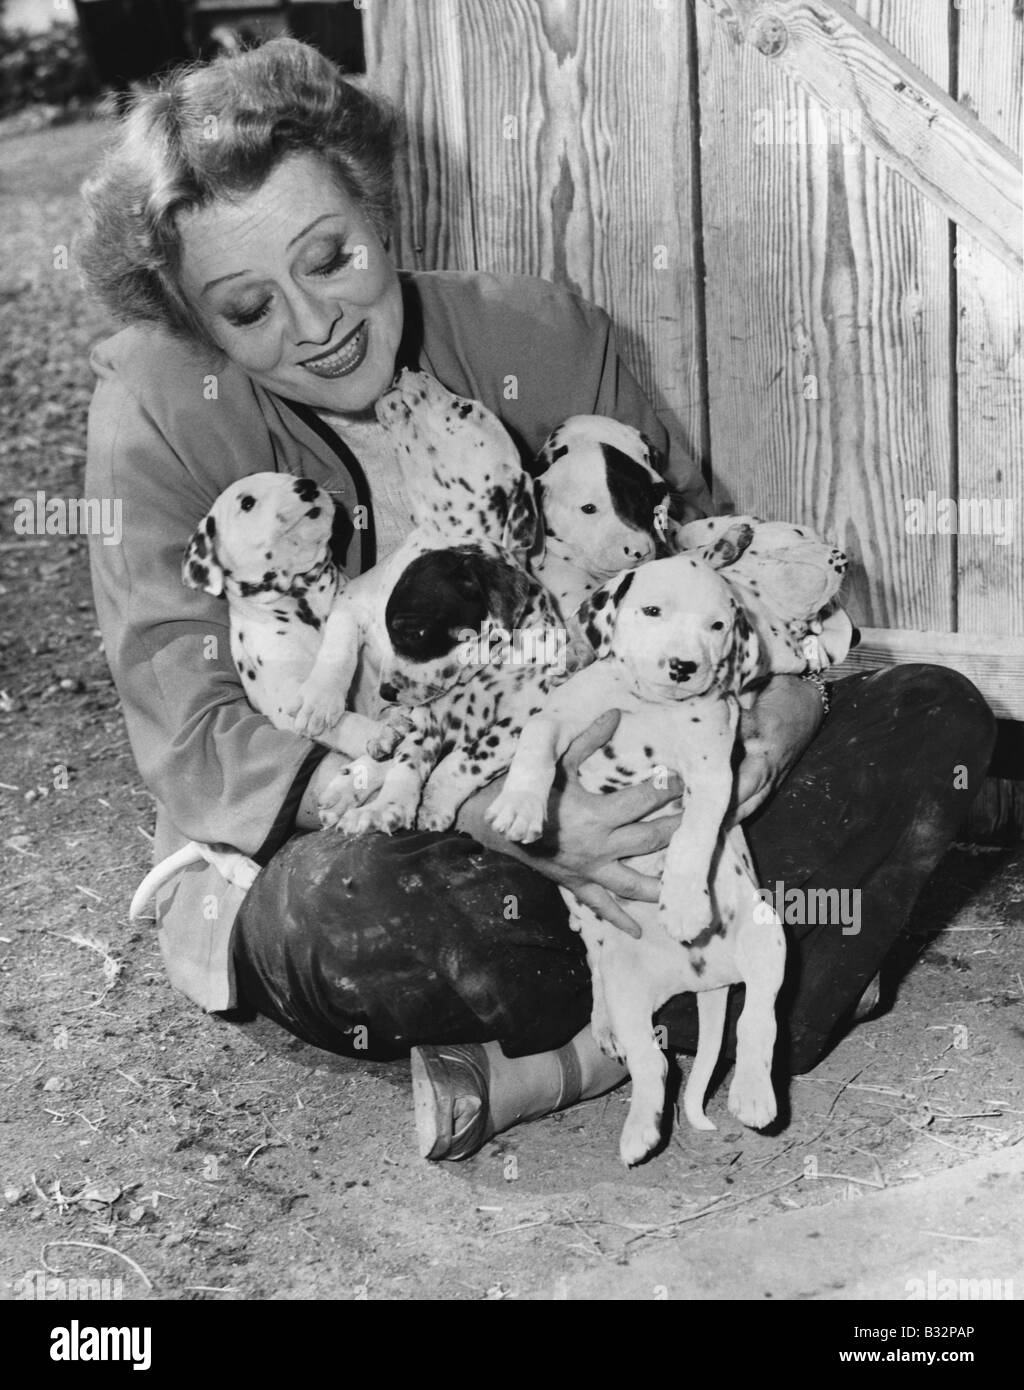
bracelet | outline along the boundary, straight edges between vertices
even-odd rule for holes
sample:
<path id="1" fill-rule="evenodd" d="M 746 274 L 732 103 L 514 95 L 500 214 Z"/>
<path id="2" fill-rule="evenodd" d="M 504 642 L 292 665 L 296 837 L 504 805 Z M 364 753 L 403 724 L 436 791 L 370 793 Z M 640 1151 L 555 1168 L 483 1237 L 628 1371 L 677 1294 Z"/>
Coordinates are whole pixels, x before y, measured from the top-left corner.
<path id="1" fill-rule="evenodd" d="M 813 685 L 818 692 L 821 699 L 823 716 L 828 716 L 830 709 L 830 695 L 828 686 L 821 674 L 814 672 L 805 672 L 802 676 L 803 680 Z"/>

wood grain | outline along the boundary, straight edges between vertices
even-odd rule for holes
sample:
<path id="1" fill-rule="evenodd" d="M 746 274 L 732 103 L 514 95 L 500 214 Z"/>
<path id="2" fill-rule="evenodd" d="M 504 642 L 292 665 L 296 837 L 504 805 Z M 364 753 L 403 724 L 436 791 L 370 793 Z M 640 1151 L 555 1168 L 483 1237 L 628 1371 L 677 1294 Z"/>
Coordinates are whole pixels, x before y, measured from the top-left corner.
<path id="1" fill-rule="evenodd" d="M 1021 208 L 1024 203 L 1024 173 L 1014 151 L 922 70 L 843 0 L 703 0 L 736 35 L 756 45 L 826 108 L 858 113 L 862 139 L 879 156 L 1014 269 L 1024 268 Z M 945 19 L 938 7 L 916 8 L 921 29 Z M 1002 63 L 1006 55 L 991 54 L 992 59 Z"/>
<path id="2" fill-rule="evenodd" d="M 403 174 L 398 256 L 408 266 L 476 268 L 547 276 L 608 309 L 617 327 L 621 351 L 664 420 L 691 442 L 699 440 L 704 381 L 694 289 L 686 19 L 682 6 L 650 0 L 625 5 L 599 0 L 376 0 L 365 10 L 368 78 L 405 111 L 410 127 L 409 159 Z"/>
<path id="3" fill-rule="evenodd" d="M 886 629 L 861 629 L 861 642 L 831 674 L 840 677 L 861 671 L 878 669 L 898 663 L 922 663 L 943 665 L 959 671 L 973 681 L 999 717 L 1018 721 L 1024 719 L 1024 642 L 1019 639 L 987 638 L 973 634 L 952 634 L 943 632 L 894 631 Z"/>
<path id="4" fill-rule="evenodd" d="M 958 629 L 963 632 L 1024 634 L 1024 330 L 1024 293 L 1021 278 L 974 238 L 961 230 L 956 237 L 956 277 L 958 338 L 956 370 L 960 497 L 1012 500 L 1016 511 L 1012 545 L 997 545 L 991 536 L 960 536 L 958 543 Z M 1014 15 L 1009 5 L 969 4 L 959 11 L 959 99 L 1004 140 L 1020 148 L 1024 65 L 1024 17 Z"/>
<path id="5" fill-rule="evenodd" d="M 848 129 L 796 143 L 758 142 L 803 128 L 817 135 L 820 109 L 780 68 L 733 34 L 704 3 L 698 5 L 712 467 L 722 503 L 810 523 L 840 543 L 853 558 L 847 601 L 857 622 L 873 626 L 950 629 L 953 621 L 953 555 L 949 537 L 927 537 L 907 546 L 903 499 L 937 487 L 946 496 L 951 482 L 948 224 L 941 212 L 891 170 Z M 914 0 L 858 0 L 860 14 L 939 81 L 947 77 L 948 57 L 945 28 L 924 24 Z"/>

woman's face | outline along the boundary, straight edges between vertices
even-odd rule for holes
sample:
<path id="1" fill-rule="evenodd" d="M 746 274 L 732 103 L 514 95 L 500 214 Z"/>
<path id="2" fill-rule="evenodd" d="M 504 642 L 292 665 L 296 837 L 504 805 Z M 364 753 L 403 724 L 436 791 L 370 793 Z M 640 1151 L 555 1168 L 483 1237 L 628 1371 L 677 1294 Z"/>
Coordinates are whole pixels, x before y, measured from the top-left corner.
<path id="1" fill-rule="evenodd" d="M 392 382 L 403 323 L 402 297 L 397 273 L 369 219 L 319 156 L 302 154 L 285 158 L 256 191 L 182 215 L 177 223 L 182 245 L 181 288 L 211 336 L 233 362 L 268 390 L 315 407 L 353 413 L 367 409 Z"/>

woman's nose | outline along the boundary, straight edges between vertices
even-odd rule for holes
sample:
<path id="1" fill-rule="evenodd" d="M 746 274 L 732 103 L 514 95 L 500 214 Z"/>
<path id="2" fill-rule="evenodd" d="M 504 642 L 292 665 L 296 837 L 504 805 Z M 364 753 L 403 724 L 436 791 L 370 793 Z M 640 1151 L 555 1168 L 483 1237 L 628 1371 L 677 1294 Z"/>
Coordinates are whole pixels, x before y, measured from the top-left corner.
<path id="1" fill-rule="evenodd" d="M 313 348 L 326 348 L 336 335 L 335 330 L 344 317 L 343 308 L 336 299 L 325 294 L 313 293 L 295 287 L 292 296 L 292 311 L 296 344 Z"/>

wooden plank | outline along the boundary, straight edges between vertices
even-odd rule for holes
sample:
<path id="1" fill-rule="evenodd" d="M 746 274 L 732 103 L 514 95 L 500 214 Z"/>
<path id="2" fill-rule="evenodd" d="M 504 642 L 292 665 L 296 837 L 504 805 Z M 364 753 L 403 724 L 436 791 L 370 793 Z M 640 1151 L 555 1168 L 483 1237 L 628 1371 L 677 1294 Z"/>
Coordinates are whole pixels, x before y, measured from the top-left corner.
<path id="1" fill-rule="evenodd" d="M 957 406 L 959 452 L 958 489 L 961 498 L 1000 500 L 1015 507 L 1011 544 L 999 544 L 992 535 L 958 537 L 958 629 L 965 632 L 1024 634 L 1024 565 L 1020 559 L 1024 531 L 1024 287 L 1019 276 L 962 228 L 957 235 L 955 266 L 958 313 Z M 975 0 L 959 9 L 959 99 L 1006 142 L 1020 147 L 1024 64 L 1024 18 L 996 0 Z"/>
<path id="2" fill-rule="evenodd" d="M 409 269 L 476 268 L 467 132 L 469 100 L 464 88 L 456 0 L 433 0 L 429 7 L 404 0 L 386 0 L 363 8 L 367 87 L 391 99 L 405 122 L 405 135 L 397 164 L 398 204 L 392 247 L 398 264 Z"/>
<path id="3" fill-rule="evenodd" d="M 1013 151 L 882 35 L 842 0 L 704 0 L 736 39 L 747 39 L 755 49 L 797 81 L 824 107 L 855 119 L 858 136 L 878 155 L 1005 262 L 1018 269 L 1024 266 L 1024 229 L 1020 218 L 1024 199 L 1024 170 Z M 935 24 L 935 10 L 917 8 L 921 28 Z"/>
<path id="4" fill-rule="evenodd" d="M 702 171 L 712 467 L 720 505 L 807 522 L 835 539 L 853 557 L 847 604 L 859 625 L 945 630 L 953 628 L 953 546 L 949 536 L 920 537 L 909 547 L 904 527 L 904 496 L 950 491 L 951 474 L 948 223 L 943 213 L 856 139 L 819 126 L 821 110 L 778 64 L 768 63 L 702 5 L 697 10 L 701 77 Z M 914 0 L 859 0 L 861 13 L 939 81 L 948 77 L 946 27 L 924 23 Z"/>
<path id="5" fill-rule="evenodd" d="M 943 665 L 959 671 L 974 682 L 999 718 L 1024 720 L 1024 642 L 1018 638 L 1002 638 L 940 632 L 896 631 L 881 629 L 861 629 L 861 642 L 831 674 L 838 677 L 889 666 L 895 663 L 922 663 Z"/>
<path id="6" fill-rule="evenodd" d="M 398 103 L 411 125 L 411 155 L 404 183 L 400 254 L 406 265 L 464 267 L 538 275 L 560 282 L 607 309 L 617 327 L 620 349 L 664 420 L 691 442 L 699 438 L 703 404 L 703 362 L 699 350 L 690 208 L 692 196 L 685 8 L 675 5 L 644 5 L 640 24 L 634 6 L 600 0 L 434 0 L 387 0 L 366 6 L 367 76 Z"/>

